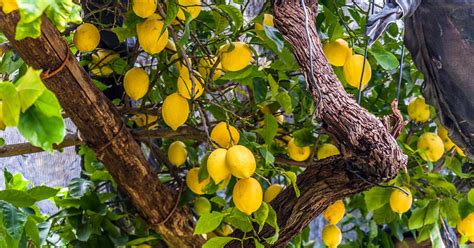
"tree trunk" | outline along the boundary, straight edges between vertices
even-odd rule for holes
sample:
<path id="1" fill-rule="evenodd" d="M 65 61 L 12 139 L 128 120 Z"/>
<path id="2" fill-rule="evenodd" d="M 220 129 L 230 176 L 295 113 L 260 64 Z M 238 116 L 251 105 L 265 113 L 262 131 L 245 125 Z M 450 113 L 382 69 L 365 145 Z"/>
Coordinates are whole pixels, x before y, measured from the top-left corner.
<path id="1" fill-rule="evenodd" d="M 170 247 L 200 247 L 204 240 L 199 236 L 193 236 L 193 216 L 187 207 L 173 211 L 177 198 L 177 191 L 160 184 L 156 174 L 147 164 L 138 144 L 123 123 L 117 110 L 111 103 L 92 83 L 91 79 L 73 56 L 66 56 L 70 52 L 66 42 L 51 22 L 44 17 L 42 23 L 42 36 L 36 39 L 27 38 L 19 41 L 15 40 L 15 29 L 19 19 L 18 11 L 7 15 L 0 11 L 0 29 L 9 40 L 11 44 L 27 64 L 36 69 L 55 70 L 66 60 L 65 66 L 60 72 L 44 81 L 45 85 L 55 93 L 65 111 L 78 128 L 84 141 L 95 151 L 121 189 L 127 194 L 144 219 L 161 235 Z M 171 218 L 167 218 L 171 214 Z"/>

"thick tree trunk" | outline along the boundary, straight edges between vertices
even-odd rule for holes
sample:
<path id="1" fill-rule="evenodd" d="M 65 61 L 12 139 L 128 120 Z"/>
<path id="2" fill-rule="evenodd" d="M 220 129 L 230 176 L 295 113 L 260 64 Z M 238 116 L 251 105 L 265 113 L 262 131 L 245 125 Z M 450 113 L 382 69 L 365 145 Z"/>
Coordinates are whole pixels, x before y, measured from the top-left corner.
<path id="1" fill-rule="evenodd" d="M 201 237 L 193 235 L 192 214 L 187 207 L 172 212 L 177 200 L 176 190 L 171 189 L 159 183 L 156 173 L 149 168 L 138 144 L 124 125 L 117 110 L 111 103 L 92 83 L 90 78 L 73 56 L 66 56 L 70 52 L 66 42 L 47 18 L 43 18 L 41 38 L 33 39 L 28 38 L 20 41 L 15 40 L 15 28 L 20 16 L 16 12 L 6 15 L 0 11 L 0 29 L 9 40 L 11 44 L 27 64 L 36 69 L 55 70 L 66 60 L 65 67 L 59 73 L 44 81 L 45 85 L 56 94 L 63 108 L 79 129 L 82 137 L 89 146 L 94 149 L 122 190 L 128 194 L 134 205 L 148 223 L 160 233 L 170 247 L 200 247 L 203 242 Z M 166 218 L 172 213 L 172 218 Z"/>

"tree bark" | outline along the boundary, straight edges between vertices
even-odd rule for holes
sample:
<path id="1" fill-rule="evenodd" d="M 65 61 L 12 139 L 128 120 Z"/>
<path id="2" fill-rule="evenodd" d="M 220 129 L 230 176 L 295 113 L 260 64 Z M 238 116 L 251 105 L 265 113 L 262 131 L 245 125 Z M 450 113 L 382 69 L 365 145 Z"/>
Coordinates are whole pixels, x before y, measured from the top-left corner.
<path id="1" fill-rule="evenodd" d="M 0 29 L 9 40 L 11 44 L 27 64 L 36 69 L 55 70 L 66 60 L 65 66 L 60 72 L 44 81 L 45 85 L 55 93 L 65 111 L 78 128 L 84 141 L 95 151 L 122 190 L 126 193 L 147 223 L 159 233 L 170 247 L 200 247 L 204 240 L 199 236 L 193 236 L 193 217 L 188 207 L 173 210 L 177 199 L 177 191 L 160 184 L 156 174 L 147 164 L 146 160 L 139 146 L 123 123 L 117 110 L 111 103 L 93 84 L 89 76 L 73 56 L 66 56 L 70 53 L 67 43 L 48 19 L 43 16 L 42 27 L 42 35 L 36 39 L 27 38 L 19 41 L 15 40 L 15 29 L 19 19 L 18 11 L 7 15 L 0 11 Z M 171 214 L 172 218 L 167 218 Z"/>

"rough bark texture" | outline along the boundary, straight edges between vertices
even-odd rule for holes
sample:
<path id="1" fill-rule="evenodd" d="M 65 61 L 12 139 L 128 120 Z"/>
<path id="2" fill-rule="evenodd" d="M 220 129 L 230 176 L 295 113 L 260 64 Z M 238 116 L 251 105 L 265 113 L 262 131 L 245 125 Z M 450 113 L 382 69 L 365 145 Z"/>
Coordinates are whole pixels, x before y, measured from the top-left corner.
<path id="1" fill-rule="evenodd" d="M 26 63 L 36 69 L 54 70 L 62 64 L 63 60 L 67 59 L 65 67 L 62 71 L 48 79 L 44 80 L 45 85 L 56 94 L 63 108 L 79 129 L 85 142 L 96 151 L 122 190 L 128 194 L 134 205 L 139 211 L 146 221 L 160 233 L 170 247 L 198 247 L 203 243 L 203 239 L 198 236 L 193 236 L 192 215 L 188 208 L 179 209 L 174 212 L 172 217 L 164 224 L 160 223 L 171 213 L 176 201 L 176 191 L 160 184 L 155 174 L 148 166 L 138 144 L 124 125 L 117 110 L 111 103 L 92 83 L 90 78 L 73 56 L 67 56 L 69 49 L 66 42 L 52 24 L 45 17 L 43 20 L 41 37 L 34 39 L 15 40 L 15 28 L 20 16 L 16 12 L 6 15 L 0 11 L 0 29 L 10 41 L 15 50 L 19 53 Z"/>
<path id="2" fill-rule="evenodd" d="M 316 114 L 317 118 L 323 122 L 325 130 L 337 141 L 342 149 L 342 155 L 320 161 L 316 161 L 298 176 L 298 185 L 302 195 L 297 199 L 293 190 L 289 188 L 282 192 L 272 203 L 273 208 L 277 211 L 279 225 L 281 229 L 279 240 L 270 247 L 283 247 L 311 221 L 314 217 L 318 215 L 330 204 L 339 199 L 365 190 L 377 183 L 385 182 L 395 177 L 398 171 L 406 166 L 407 158 L 402 152 L 391 133 L 397 134 L 404 123 L 397 109 L 391 118 L 385 118 L 392 121 L 391 125 L 384 126 L 383 122 L 358 105 L 352 96 L 348 95 L 334 73 L 323 53 L 321 43 L 317 35 L 315 23 L 317 12 L 317 0 L 305 0 L 308 13 L 309 32 L 313 45 L 312 53 L 315 82 L 311 81 L 309 52 L 305 26 L 305 16 L 299 0 L 276 0 L 273 4 L 273 13 L 276 25 L 286 40 L 293 48 L 293 52 L 299 65 L 306 78 L 308 88 L 316 103 L 321 99 L 318 105 Z M 271 235 L 274 231 L 267 225 L 259 235 L 265 237 Z M 229 246 L 236 247 L 240 244 L 234 243 Z"/>

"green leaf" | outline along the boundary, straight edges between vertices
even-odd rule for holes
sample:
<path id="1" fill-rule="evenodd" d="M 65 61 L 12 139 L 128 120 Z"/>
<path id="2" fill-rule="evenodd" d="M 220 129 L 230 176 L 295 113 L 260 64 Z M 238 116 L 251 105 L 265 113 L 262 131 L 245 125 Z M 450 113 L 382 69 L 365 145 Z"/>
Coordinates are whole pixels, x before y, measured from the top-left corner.
<path id="1" fill-rule="evenodd" d="M 263 202 L 262 203 L 260 207 L 254 214 L 255 221 L 259 226 L 259 232 L 262 230 L 268 216 L 269 212 L 269 208 L 267 203 Z"/>
<path id="2" fill-rule="evenodd" d="M 26 234 L 33 242 L 36 246 L 37 247 L 41 247 L 40 244 L 40 238 L 39 231 L 37 225 L 37 223 L 32 216 L 28 216 L 27 222 L 26 222 L 25 226 L 25 230 Z"/>
<path id="3" fill-rule="evenodd" d="M 210 201 L 211 202 L 215 203 L 216 204 L 220 207 L 224 207 L 226 206 L 226 202 L 225 199 L 219 196 L 215 196 L 211 198 Z"/>
<path id="4" fill-rule="evenodd" d="M 426 207 L 422 208 L 418 208 L 414 210 L 408 222 L 408 225 L 411 231 L 412 230 L 417 229 L 422 227 L 428 225 L 435 223 L 439 218 L 439 215 L 440 205 L 438 201 L 434 201 L 429 203 Z"/>
<path id="5" fill-rule="evenodd" d="M 93 231 L 92 223 L 91 222 L 87 222 L 85 223 L 80 223 L 76 229 L 76 236 L 79 241 L 83 241 L 84 242 L 88 241 Z"/>
<path id="6" fill-rule="evenodd" d="M 271 74 L 268 74 L 267 76 L 268 82 L 270 86 L 271 92 L 273 97 L 276 97 L 278 93 L 279 86 L 278 81 L 277 83 Z"/>
<path id="7" fill-rule="evenodd" d="M 284 46 L 284 40 L 281 34 L 276 28 L 268 26 L 265 25 L 264 28 L 265 33 L 268 38 L 275 44 L 278 51 L 279 52 L 281 52 Z"/>
<path id="8" fill-rule="evenodd" d="M 460 218 L 459 210 L 458 209 L 458 205 L 456 201 L 450 198 L 446 198 L 441 201 L 441 210 L 443 214 L 443 216 L 447 217 L 448 223 L 452 227 L 456 226 L 457 223 Z"/>
<path id="9" fill-rule="evenodd" d="M 202 247 L 203 248 L 222 248 L 228 243 L 233 240 L 236 240 L 236 238 L 230 237 L 215 237 L 213 238 L 208 240 Z"/>
<path id="10" fill-rule="evenodd" d="M 197 222 L 194 232 L 194 234 L 202 234 L 210 232 L 218 228 L 226 214 L 225 214 L 213 211 L 215 212 L 208 213 L 201 215 Z"/>
<path id="11" fill-rule="evenodd" d="M 0 201 L 0 205 L 3 216 L 3 224 L 7 231 L 7 232 L 13 239 L 18 240 L 20 239 L 23 232 L 23 230 L 27 220 L 27 216 L 21 211 L 14 206 L 6 202 L 4 202 Z"/>
<path id="12" fill-rule="evenodd" d="M 254 68 L 256 67 L 251 66 L 247 66 L 246 68 L 236 72 L 226 72 L 225 75 L 220 78 L 220 79 L 225 80 L 237 80 L 246 78 L 250 76 L 254 71 Z"/>
<path id="13" fill-rule="evenodd" d="M 244 232 L 248 232 L 252 230 L 253 229 L 252 225 L 248 216 L 240 211 L 236 208 L 233 208 L 230 215 L 226 216 L 225 218 L 225 222 L 243 231 Z"/>
<path id="14" fill-rule="evenodd" d="M 55 95 L 49 90 L 45 90 L 43 94 L 38 98 L 34 105 L 36 107 L 45 115 L 49 117 L 53 117 L 53 116 L 62 118 L 61 111 L 61 107 Z"/>
<path id="15" fill-rule="evenodd" d="M 2 100 L 3 120 L 6 126 L 11 126 L 9 127 L 17 126 L 19 122 L 21 105 L 19 96 L 14 85 L 10 82 L 0 82 L 0 97 Z"/>
<path id="16" fill-rule="evenodd" d="M 431 242 L 433 248 L 445 248 L 445 246 L 442 238 L 441 235 L 438 223 L 435 223 L 433 227 L 430 232 L 430 236 Z"/>
<path id="17" fill-rule="evenodd" d="M 166 27 L 170 25 L 176 17 L 179 10 L 179 7 L 176 1 L 174 0 L 167 0 L 166 3 L 166 10 L 165 25 Z M 163 29 L 163 31 L 161 32 L 163 32 L 167 29 Z"/>
<path id="18" fill-rule="evenodd" d="M 82 22 L 81 13 L 81 8 L 79 5 L 75 4 L 73 0 L 52 0 L 50 5 L 45 12 L 48 17 L 53 23 L 60 32 L 64 31 L 68 23 L 73 23 L 78 24 Z"/>
<path id="19" fill-rule="evenodd" d="M 88 180 L 81 178 L 76 178 L 72 179 L 68 187 L 69 189 L 69 195 L 74 198 L 80 198 L 90 191 L 94 188 L 94 183 Z"/>
<path id="20" fill-rule="evenodd" d="M 22 17 L 18 23 L 17 23 L 15 35 L 15 39 L 17 40 L 21 40 L 25 38 L 36 38 L 40 37 L 41 33 L 41 18 L 38 18 L 31 22 L 25 22 Z"/>
<path id="21" fill-rule="evenodd" d="M 37 226 L 38 228 L 40 240 L 40 246 L 38 247 L 42 247 L 44 245 L 49 234 L 49 232 L 51 228 L 51 222 L 47 221 L 45 222 L 39 223 Z"/>
<path id="22" fill-rule="evenodd" d="M 272 205 L 268 205 L 269 209 L 268 216 L 266 222 L 266 223 L 275 229 L 275 234 L 272 236 L 268 238 L 264 238 L 267 243 L 271 244 L 275 243 L 278 239 L 279 235 L 279 229 L 280 231 L 277 221 L 277 215 L 275 211 L 271 206 Z"/>
<path id="23" fill-rule="evenodd" d="M 316 142 L 316 138 L 314 137 L 314 133 L 312 128 L 303 128 L 293 132 L 293 136 L 295 141 L 295 144 L 300 147 L 308 146 L 313 144 Z"/>
<path id="24" fill-rule="evenodd" d="M 51 197 L 54 197 L 59 191 L 59 189 L 52 188 L 47 186 L 36 186 L 38 187 L 34 187 L 27 191 L 28 194 L 37 201 L 39 201 L 47 199 Z"/>
<path id="25" fill-rule="evenodd" d="M 235 33 L 241 28 L 244 22 L 244 19 L 242 14 L 240 10 L 235 7 L 231 5 L 218 5 L 217 8 L 218 8 L 226 13 L 230 18 L 232 20 L 231 25 L 231 30 Z"/>
<path id="26" fill-rule="evenodd" d="M 397 216 L 391 209 L 389 204 L 385 204 L 384 206 L 373 210 L 373 219 L 376 223 L 381 225 L 390 223 L 397 218 Z"/>
<path id="27" fill-rule="evenodd" d="M 150 241 L 157 240 L 158 238 L 154 236 L 149 236 L 147 237 L 143 237 L 139 238 L 129 241 L 126 245 L 128 246 L 137 245 Z"/>
<path id="28" fill-rule="evenodd" d="M 36 100 L 42 95 L 46 88 L 41 80 L 40 76 L 41 72 L 40 70 L 35 70 L 31 67 L 29 67 L 26 72 L 16 83 L 16 89 L 18 93 L 20 101 L 21 107 L 22 112 L 25 112 L 29 107 L 33 105 Z"/>
<path id="29" fill-rule="evenodd" d="M 285 174 L 291 183 L 294 189 L 296 197 L 299 197 L 300 195 L 300 191 L 297 184 L 297 177 L 295 173 L 291 171 L 286 171 Z"/>
<path id="30" fill-rule="evenodd" d="M 293 110 L 292 107 L 292 103 L 290 95 L 286 92 L 280 92 L 276 97 L 276 99 L 280 105 L 281 105 L 284 110 L 286 114 L 291 114 Z"/>
<path id="31" fill-rule="evenodd" d="M 377 48 L 378 47 L 374 47 L 370 49 L 370 53 L 373 55 L 377 62 L 377 64 L 381 65 L 385 70 L 391 70 L 395 69 L 399 66 L 399 62 L 395 55 L 394 55 L 390 52 L 386 50 Z"/>
<path id="32" fill-rule="evenodd" d="M 374 187 L 364 193 L 364 197 L 365 201 L 368 211 L 372 211 L 382 207 L 383 206 L 389 202 L 391 191 L 390 189 L 379 187 Z"/>
<path id="33" fill-rule="evenodd" d="M 471 205 L 474 205 L 474 189 L 470 189 L 467 195 L 468 196 L 468 200 Z"/>
<path id="34" fill-rule="evenodd" d="M 255 248 L 264 248 L 265 246 L 259 242 L 255 237 L 254 239 L 253 239 L 255 244 Z"/>
<path id="35" fill-rule="evenodd" d="M 6 190 L 0 191 L 0 200 L 2 200 L 14 205 L 17 207 L 28 207 L 32 205 L 36 202 L 34 198 L 32 197 L 27 193 L 23 191 L 12 189 L 8 189 Z"/>
<path id="36" fill-rule="evenodd" d="M 273 115 L 266 113 L 265 112 L 264 119 L 264 124 L 265 124 L 263 128 L 263 137 L 267 145 L 271 145 L 273 142 L 274 138 L 277 133 L 278 124 L 276 119 Z"/>

